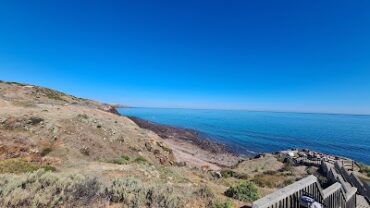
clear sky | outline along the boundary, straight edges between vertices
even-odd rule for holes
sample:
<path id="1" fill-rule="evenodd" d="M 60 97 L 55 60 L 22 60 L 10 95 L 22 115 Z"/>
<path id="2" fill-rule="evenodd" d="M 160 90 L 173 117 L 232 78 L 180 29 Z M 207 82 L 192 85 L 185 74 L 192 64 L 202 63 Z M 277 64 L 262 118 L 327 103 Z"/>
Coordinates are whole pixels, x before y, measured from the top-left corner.
<path id="1" fill-rule="evenodd" d="M 174 1 L 108 0 L 102 1 L 86 0 L 23 0 L 0 0 L 0 79 L 41 85 L 79 96 L 107 102 L 138 106 L 206 108 L 345 113 L 370 113 L 370 1 L 319 0 L 272 0 L 208 1 L 194 0 Z"/>

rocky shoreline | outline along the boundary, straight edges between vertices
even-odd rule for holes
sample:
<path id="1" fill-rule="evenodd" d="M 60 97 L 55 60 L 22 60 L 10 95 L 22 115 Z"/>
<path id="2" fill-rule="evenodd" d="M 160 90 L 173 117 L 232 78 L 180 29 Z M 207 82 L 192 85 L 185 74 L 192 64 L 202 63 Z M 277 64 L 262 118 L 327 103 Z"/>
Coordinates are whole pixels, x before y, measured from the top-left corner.
<path id="1" fill-rule="evenodd" d="M 220 153 L 224 153 L 235 154 L 232 150 L 225 145 L 209 140 L 206 136 L 201 134 L 201 133 L 191 129 L 178 128 L 166 125 L 156 123 L 135 117 L 128 117 L 133 121 L 140 127 L 146 129 L 150 130 L 154 132 L 162 138 L 165 139 L 177 139 L 189 142 L 205 150 L 216 154 Z"/>
<path id="2" fill-rule="evenodd" d="M 178 128 L 166 125 L 156 123 L 135 117 L 128 117 L 141 128 L 153 131 L 155 133 L 163 139 L 174 151 L 177 158 L 180 162 L 193 163 L 193 165 L 205 167 L 209 166 L 210 169 L 219 169 L 222 167 L 231 167 L 236 165 L 240 161 L 246 159 L 246 157 L 242 157 L 234 152 L 227 146 L 210 140 L 204 135 L 194 130 L 188 129 Z"/>
<path id="3" fill-rule="evenodd" d="M 334 161 L 339 160 L 353 161 L 351 159 L 341 156 L 327 154 L 306 149 L 294 149 L 284 150 L 272 153 L 263 153 L 248 157 L 237 153 L 227 146 L 210 140 L 207 136 L 195 130 L 182 128 L 174 127 L 168 125 L 160 124 L 135 117 L 128 117 L 141 128 L 153 131 L 155 133 L 163 139 L 173 148 L 175 152 L 178 151 L 182 154 L 189 154 L 197 157 L 197 159 L 216 165 L 212 169 L 216 169 L 224 167 L 232 167 L 236 165 L 241 161 L 260 157 L 266 154 L 280 155 L 284 154 L 288 155 L 291 154 L 296 155 L 297 162 L 302 164 L 307 163 L 307 160 L 302 160 L 302 158 L 310 158 L 310 163 L 316 160 L 318 164 L 321 159 L 323 159 Z M 191 157 L 186 159 L 191 161 Z"/>

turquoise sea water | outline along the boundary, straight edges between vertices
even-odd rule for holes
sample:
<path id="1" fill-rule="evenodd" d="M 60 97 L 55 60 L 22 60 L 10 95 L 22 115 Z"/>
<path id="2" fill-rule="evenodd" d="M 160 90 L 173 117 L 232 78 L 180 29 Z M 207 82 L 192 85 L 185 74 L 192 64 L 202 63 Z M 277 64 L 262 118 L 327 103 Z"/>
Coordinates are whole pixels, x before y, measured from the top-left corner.
<path id="1" fill-rule="evenodd" d="M 293 148 L 307 148 L 325 153 L 344 156 L 369 164 L 370 164 L 370 116 L 354 115 L 344 115 L 322 114 L 267 112 L 236 111 L 226 110 L 203 110 L 181 109 L 136 108 L 126 108 L 118 110 L 122 115 L 133 116 L 158 123 L 172 126 L 197 130 L 207 135 L 211 139 L 229 146 L 234 150 L 242 154 L 255 154 L 265 152 L 271 152 Z"/>

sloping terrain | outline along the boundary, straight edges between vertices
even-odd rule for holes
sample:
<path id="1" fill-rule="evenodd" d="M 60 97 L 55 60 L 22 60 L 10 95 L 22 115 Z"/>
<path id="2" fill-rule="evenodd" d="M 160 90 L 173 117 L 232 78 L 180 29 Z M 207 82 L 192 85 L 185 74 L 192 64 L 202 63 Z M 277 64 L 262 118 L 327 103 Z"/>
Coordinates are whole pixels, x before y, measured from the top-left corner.
<path id="1" fill-rule="evenodd" d="M 236 164 L 230 163 L 241 159 L 230 155 L 218 157 L 217 152 L 206 153 L 206 148 L 197 146 L 192 142 L 188 143 L 186 139 L 163 139 L 152 131 L 141 128 L 128 118 L 117 115 L 115 108 L 109 105 L 76 97 L 45 88 L 17 83 L 0 82 L 0 207 L 7 207 L 208 207 L 230 207 L 246 205 L 260 196 L 270 193 L 278 188 L 301 178 L 307 174 L 305 167 L 286 167 L 273 156 L 262 157 L 258 159 L 241 161 Z M 220 167 L 216 162 L 221 158 L 223 162 Z M 201 158 L 206 154 L 208 159 Z"/>
<path id="2" fill-rule="evenodd" d="M 2 185 L 0 189 L 0 205 L 5 206 L 63 206 L 95 206 L 99 207 L 114 206 L 140 207 L 145 206 L 173 207 L 192 206 L 206 206 L 210 203 L 207 197 L 203 200 L 194 200 L 193 193 L 202 188 L 201 181 L 204 176 L 200 172 L 195 175 L 186 167 L 176 167 L 172 150 L 165 145 L 162 139 L 152 132 L 139 127 L 129 119 L 115 114 L 115 109 L 108 105 L 68 95 L 52 90 L 35 86 L 13 83 L 0 82 L 0 172 L 3 180 L 9 182 Z M 82 183 L 76 185 L 86 185 L 94 179 L 98 179 L 94 188 L 96 193 L 84 193 L 80 196 L 73 195 L 67 197 L 76 199 L 63 200 L 56 202 L 51 201 L 53 197 L 40 191 L 40 199 L 32 199 L 29 192 L 36 191 L 39 184 L 27 181 L 31 177 L 36 177 L 32 172 L 39 169 L 40 175 L 48 175 L 47 179 L 52 180 L 81 177 Z M 32 191 L 18 186 L 12 180 L 20 181 L 24 180 L 32 186 Z M 151 199 L 147 199 L 147 195 L 157 189 Z M 53 170 L 53 173 L 43 173 L 44 170 Z M 81 198 L 89 197 L 81 205 Z M 107 194 L 104 189 L 113 189 Z M 120 189 L 135 189 L 125 192 Z M 146 187 L 153 187 L 152 190 L 146 190 Z M 52 187 L 57 190 L 61 187 Z M 15 172 L 17 176 L 10 175 Z M 159 194 L 164 196 L 155 196 Z"/>

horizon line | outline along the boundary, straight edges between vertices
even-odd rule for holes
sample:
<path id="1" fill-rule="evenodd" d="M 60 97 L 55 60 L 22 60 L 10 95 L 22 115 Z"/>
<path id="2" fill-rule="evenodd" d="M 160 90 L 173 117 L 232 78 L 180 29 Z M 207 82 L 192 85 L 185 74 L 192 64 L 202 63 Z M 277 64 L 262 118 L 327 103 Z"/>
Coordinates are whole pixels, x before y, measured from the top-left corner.
<path id="1" fill-rule="evenodd" d="M 326 112 L 319 112 L 311 111 L 313 112 L 307 111 L 291 111 L 267 110 L 262 110 L 242 109 L 230 109 L 224 108 L 226 109 L 218 108 L 195 108 L 189 107 L 191 108 L 183 107 L 159 107 L 131 106 L 128 106 L 124 107 L 120 107 L 117 109 L 132 108 L 144 108 L 163 109 L 175 109 L 194 110 L 210 110 L 229 111 L 238 111 L 257 112 L 261 112 L 280 113 L 287 113 L 306 114 L 313 114 L 332 115 L 336 115 L 355 116 L 370 116 L 370 113 L 340 113 L 332 112 L 334 113 Z"/>

